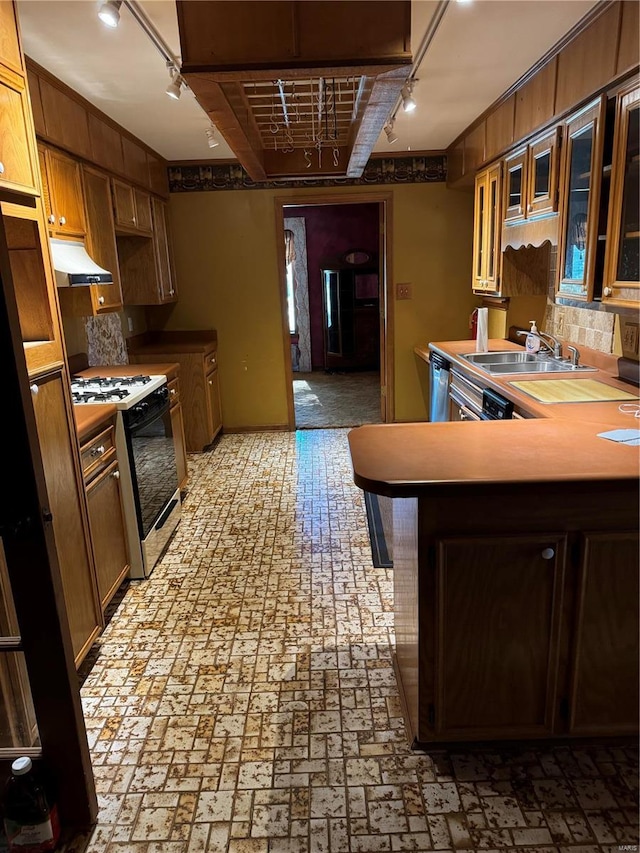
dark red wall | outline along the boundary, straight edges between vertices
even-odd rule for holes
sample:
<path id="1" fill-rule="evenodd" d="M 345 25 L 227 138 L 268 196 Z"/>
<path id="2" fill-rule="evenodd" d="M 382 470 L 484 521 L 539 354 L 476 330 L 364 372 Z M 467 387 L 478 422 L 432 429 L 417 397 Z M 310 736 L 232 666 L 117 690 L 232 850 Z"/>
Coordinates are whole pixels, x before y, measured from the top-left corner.
<path id="1" fill-rule="evenodd" d="M 322 205 L 293 207 L 285 209 L 285 217 L 304 217 L 306 229 L 310 322 L 311 332 L 312 368 L 317 369 L 324 368 L 321 259 L 341 255 L 351 249 L 359 249 L 379 253 L 379 216 L 377 203 L 362 204 Z"/>

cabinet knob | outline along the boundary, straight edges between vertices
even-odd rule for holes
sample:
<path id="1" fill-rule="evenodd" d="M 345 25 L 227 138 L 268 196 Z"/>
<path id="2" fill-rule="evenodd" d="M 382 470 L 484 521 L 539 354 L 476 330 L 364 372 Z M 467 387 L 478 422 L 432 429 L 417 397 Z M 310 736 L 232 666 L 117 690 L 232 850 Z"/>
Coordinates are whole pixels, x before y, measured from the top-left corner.
<path id="1" fill-rule="evenodd" d="M 94 456 L 99 456 L 104 454 L 105 452 L 105 447 L 101 445 L 91 450 L 91 455 Z"/>
<path id="2" fill-rule="evenodd" d="M 553 548 L 547 547 L 542 550 L 541 555 L 543 559 L 548 560 L 552 559 L 555 555 L 555 552 Z"/>
<path id="3" fill-rule="evenodd" d="M 111 472 L 111 477 L 117 480 L 120 478 L 120 474 L 119 470 L 118 470 Z"/>
<path id="4" fill-rule="evenodd" d="M 135 226 L 136 224 L 136 217 L 134 217 L 136 216 L 132 217 L 132 222 Z"/>
<path id="5" fill-rule="evenodd" d="M 171 390 L 170 388 L 170 395 L 174 396 L 176 393 L 176 389 L 172 388 Z"/>
<path id="6" fill-rule="evenodd" d="M 209 380 L 208 383 L 211 387 L 213 385 L 213 381 L 211 380 Z"/>
<path id="7" fill-rule="evenodd" d="M 610 287 L 605 287 L 603 290 L 603 295 L 606 296 L 611 296 L 613 292 L 612 288 Z"/>
<path id="8" fill-rule="evenodd" d="M 99 296 L 98 299 L 98 303 L 101 305 L 105 303 L 105 297 L 103 296 Z"/>
<path id="9" fill-rule="evenodd" d="M 33 395 L 34 395 L 38 394 L 39 390 L 39 386 L 35 383 L 34 383 L 30 385 L 30 389 Z"/>
<path id="10" fill-rule="evenodd" d="M 62 215 L 59 219 L 59 223 L 62 227 L 63 226 L 66 224 L 66 218 L 63 216 Z"/>
<path id="11" fill-rule="evenodd" d="M 175 291 L 174 289 L 170 289 L 169 294 L 170 292 L 170 296 L 174 296 L 175 295 Z"/>
<path id="12" fill-rule="evenodd" d="M 0 174 L 2 174 L 5 172 L 5 168 L 4 164 L 0 161 Z"/>
<path id="13" fill-rule="evenodd" d="M 210 362 L 213 364 L 217 363 L 216 362 L 216 358 L 215 357 L 211 357 L 213 358 L 210 358 Z"/>
<path id="14" fill-rule="evenodd" d="M 49 224 L 54 224 L 55 222 L 55 217 L 52 213 L 50 216 L 49 214 L 48 220 Z"/>

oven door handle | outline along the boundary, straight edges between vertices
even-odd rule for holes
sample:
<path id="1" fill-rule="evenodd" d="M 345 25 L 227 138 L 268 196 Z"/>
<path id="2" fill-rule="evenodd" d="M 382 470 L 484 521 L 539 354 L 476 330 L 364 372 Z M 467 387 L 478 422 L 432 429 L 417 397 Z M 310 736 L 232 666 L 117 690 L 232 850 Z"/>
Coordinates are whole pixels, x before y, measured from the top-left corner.
<path id="1" fill-rule="evenodd" d="M 161 404 L 163 405 L 156 408 L 154 407 L 150 413 L 142 420 L 139 421 L 132 425 L 127 422 L 127 430 L 133 435 L 170 411 L 170 403 L 168 399 Z"/>

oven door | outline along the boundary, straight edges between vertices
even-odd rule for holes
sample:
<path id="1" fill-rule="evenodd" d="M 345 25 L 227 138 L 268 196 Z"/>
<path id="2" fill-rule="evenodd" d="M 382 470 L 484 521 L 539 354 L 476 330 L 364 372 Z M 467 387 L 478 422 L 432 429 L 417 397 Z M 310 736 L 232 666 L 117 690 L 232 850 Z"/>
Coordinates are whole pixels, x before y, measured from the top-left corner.
<path id="1" fill-rule="evenodd" d="M 164 511 L 178 489 L 177 468 L 168 396 L 155 394 L 153 400 L 146 404 L 148 408 L 137 408 L 123 412 L 123 417 L 128 448 L 132 482 L 140 539 L 145 540 L 159 517 Z"/>

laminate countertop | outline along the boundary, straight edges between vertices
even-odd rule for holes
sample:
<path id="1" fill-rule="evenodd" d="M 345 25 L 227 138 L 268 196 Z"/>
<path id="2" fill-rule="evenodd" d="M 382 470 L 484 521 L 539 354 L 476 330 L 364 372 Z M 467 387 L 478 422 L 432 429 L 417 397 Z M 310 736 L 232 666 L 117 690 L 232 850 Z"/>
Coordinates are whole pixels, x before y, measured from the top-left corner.
<path id="1" fill-rule="evenodd" d="M 476 368 L 459 356 L 475 351 L 475 341 L 432 342 L 432 348 L 484 384 L 508 397 L 530 417 L 521 420 L 367 425 L 353 429 L 348 435 L 356 484 L 367 491 L 392 497 L 419 496 L 436 487 L 496 483 L 553 483 L 587 481 L 632 481 L 638 479 L 640 472 L 640 448 L 611 441 L 597 435 L 615 429 L 639 429 L 640 420 L 620 411 L 618 402 L 561 403 L 543 404 L 509 385 L 510 380 L 549 378 L 549 374 L 524 374 L 496 377 Z M 633 394 L 638 390 L 612 375 L 617 359 L 590 351 L 582 360 L 598 370 L 579 374 Z M 491 339 L 489 351 L 522 350 L 519 346 L 503 339 Z M 417 355 L 428 362 L 429 345 L 414 348 Z M 553 378 L 576 379 L 576 373 L 553 374 Z"/>
<path id="2" fill-rule="evenodd" d="M 631 414 L 620 412 L 620 401 L 608 402 L 577 402 L 543 403 L 518 390 L 511 382 L 527 380 L 553 379 L 558 381 L 588 379 L 599 381 L 639 398 L 640 392 L 638 388 L 617 378 L 617 357 L 581 347 L 581 362 L 595 368 L 595 371 L 527 374 L 493 375 L 476 367 L 460 356 L 477 351 L 474 340 L 438 342 L 416 346 L 413 350 L 420 359 L 429 362 L 430 348 L 443 356 L 463 371 L 514 402 L 519 411 L 533 418 L 560 418 L 575 421 L 591 420 L 596 423 L 607 423 L 618 428 L 639 428 L 640 421 Z M 489 339 L 487 351 L 524 351 L 523 347 L 503 339 Z"/>
<path id="3" fill-rule="evenodd" d="M 75 420 L 78 437 L 81 441 L 95 429 L 103 423 L 112 418 L 116 415 L 117 410 L 116 406 L 110 403 L 103 404 L 79 405 L 73 406 Z"/>
<path id="4" fill-rule="evenodd" d="M 169 362 L 163 363 L 141 363 L 121 365 L 115 365 L 91 367 L 81 371 L 74 373 L 74 377 L 90 378 L 100 376 L 108 378 L 111 377 L 125 377 L 141 375 L 163 375 L 170 379 L 178 375 L 180 366 L 178 363 Z"/>

